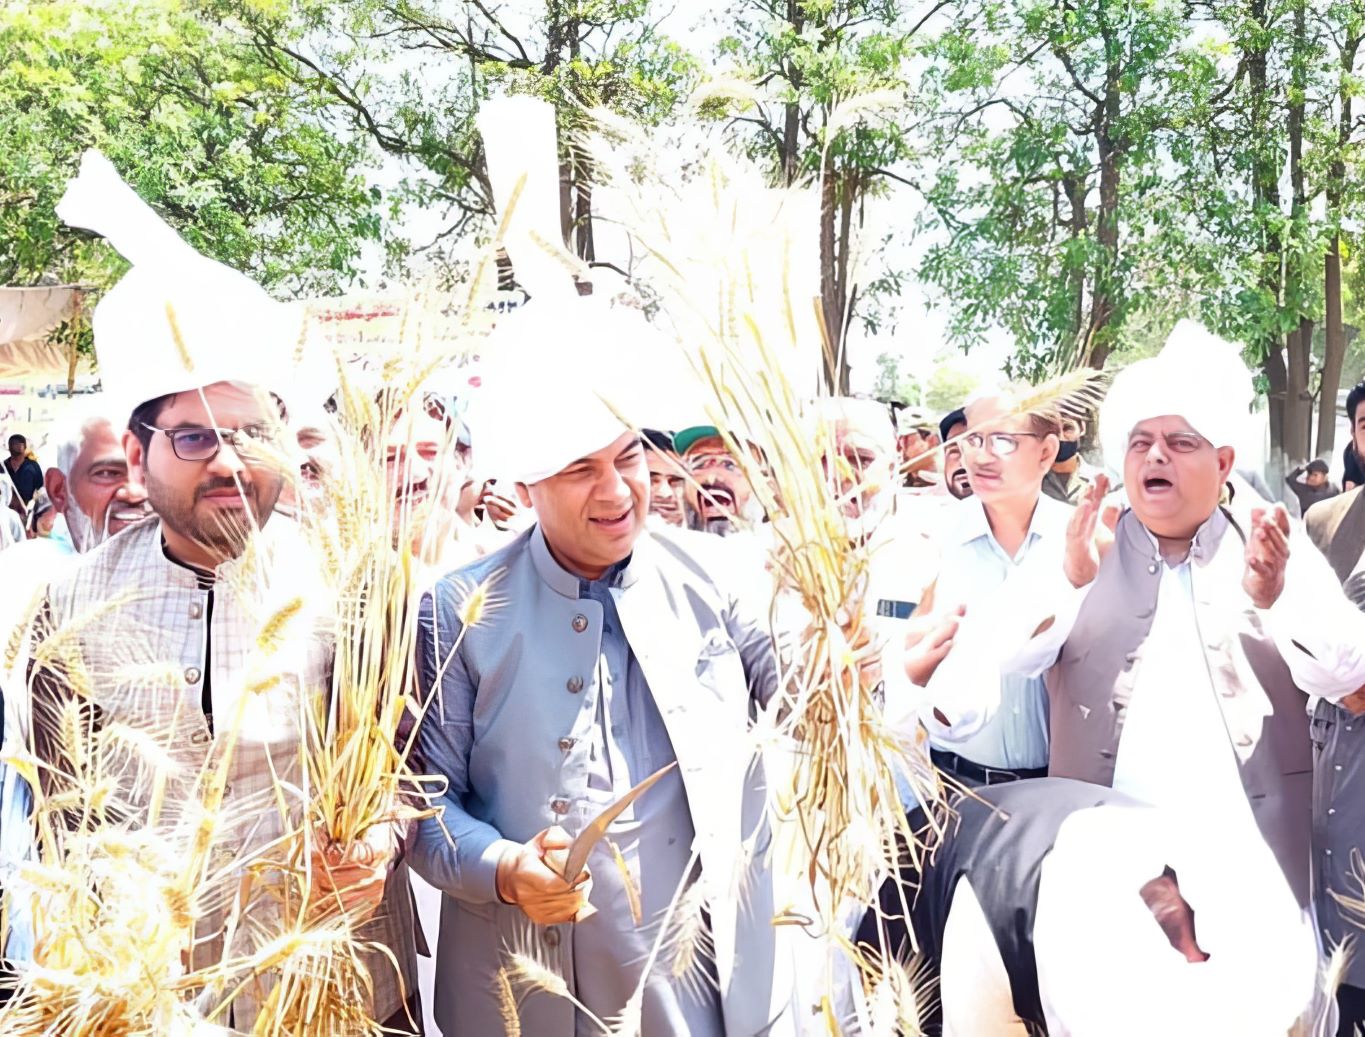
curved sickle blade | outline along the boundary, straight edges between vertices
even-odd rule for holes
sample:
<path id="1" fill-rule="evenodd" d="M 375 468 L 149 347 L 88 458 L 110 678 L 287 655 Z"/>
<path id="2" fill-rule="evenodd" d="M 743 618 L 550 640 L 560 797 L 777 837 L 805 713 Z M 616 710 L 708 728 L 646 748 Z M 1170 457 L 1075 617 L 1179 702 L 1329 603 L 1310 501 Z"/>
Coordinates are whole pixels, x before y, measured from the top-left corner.
<path id="1" fill-rule="evenodd" d="M 562 875 L 571 885 L 576 883 L 581 876 L 591 850 L 606 834 L 611 823 L 664 776 L 678 765 L 676 760 L 644 779 L 617 801 L 606 808 L 579 833 L 572 845 Z"/>

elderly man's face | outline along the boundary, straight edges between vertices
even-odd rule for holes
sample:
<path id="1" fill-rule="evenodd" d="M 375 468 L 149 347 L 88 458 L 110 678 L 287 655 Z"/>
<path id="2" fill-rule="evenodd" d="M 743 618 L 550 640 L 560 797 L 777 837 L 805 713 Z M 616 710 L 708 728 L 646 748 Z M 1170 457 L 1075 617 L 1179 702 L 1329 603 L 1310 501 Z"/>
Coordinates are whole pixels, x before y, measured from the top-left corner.
<path id="1" fill-rule="evenodd" d="M 650 513 L 658 516 L 670 525 L 681 527 L 685 525 L 684 501 L 686 492 L 686 477 L 679 458 L 675 453 L 662 451 L 646 445 L 646 458 L 650 479 Z"/>
<path id="2" fill-rule="evenodd" d="M 1039 493 L 1045 475 L 1055 461 L 1059 442 L 1057 435 L 1041 433 L 1032 419 L 1025 415 L 1012 415 L 1006 401 L 992 396 L 970 404 L 966 410 L 967 425 L 971 430 L 963 441 L 963 458 L 971 491 L 986 504 Z"/>
<path id="3" fill-rule="evenodd" d="M 1139 422 L 1130 433 L 1124 467 L 1125 487 L 1133 512 L 1153 534 L 1174 539 L 1191 538 L 1218 506 L 1224 485 L 1234 464 L 1234 450 L 1230 447 L 1216 448 L 1191 428 L 1188 422 L 1177 416 L 1163 416 Z"/>
<path id="4" fill-rule="evenodd" d="M 928 429 L 916 429 L 898 438 L 898 448 L 902 465 L 907 467 L 907 471 L 922 471 L 934 467 L 937 457 L 933 449 L 941 444 L 937 433 Z"/>
<path id="5" fill-rule="evenodd" d="M 250 387 L 222 381 L 200 390 L 176 394 L 161 408 L 156 427 L 183 435 L 178 449 L 163 431 L 153 432 L 146 452 L 133 434 L 125 433 L 124 442 L 134 476 L 142 476 L 152 508 L 162 519 L 168 545 L 181 561 L 206 565 L 240 555 L 252 530 L 265 525 L 281 493 L 284 477 L 280 469 L 280 416 L 275 403 Z M 189 454 L 207 442 L 214 456 L 201 460 L 184 460 L 176 453 Z M 236 447 L 217 437 L 214 429 L 238 431 Z M 254 438 L 262 443 L 258 448 L 247 445 Z"/>
<path id="6" fill-rule="evenodd" d="M 962 442 L 951 442 L 966 432 L 967 426 L 965 422 L 959 422 L 948 428 L 948 445 L 944 450 L 944 468 L 947 475 L 947 485 L 950 493 L 957 499 L 963 499 L 972 495 L 972 489 L 964 463 Z"/>
<path id="7" fill-rule="evenodd" d="M 840 501 L 843 514 L 850 519 L 876 519 L 890 507 L 890 497 L 887 492 L 895 483 L 895 459 L 890 447 L 890 436 L 879 437 L 874 431 L 845 420 L 837 420 L 832 428 L 834 455 L 833 460 L 826 456 L 824 463 Z"/>
<path id="8" fill-rule="evenodd" d="M 85 424 L 80 450 L 71 466 L 71 472 L 64 474 L 55 468 L 48 470 L 45 485 L 56 511 L 66 516 L 74 545 L 78 551 L 87 551 L 127 526 L 149 515 L 146 490 L 140 482 L 130 478 L 129 462 L 120 438 L 108 420 L 94 420 Z"/>
<path id="9" fill-rule="evenodd" d="M 731 525 L 736 517 L 750 517 L 754 509 L 753 492 L 739 462 L 733 457 L 719 436 L 696 441 L 688 450 L 682 461 L 698 485 L 686 488 L 689 501 L 708 529 Z"/>
<path id="10" fill-rule="evenodd" d="M 569 570 L 587 579 L 598 579 L 606 569 L 627 558 L 644 527 L 649 505 L 649 474 L 642 442 L 636 434 L 626 433 L 608 446 L 573 463 L 555 475 L 529 486 L 517 485 L 523 504 L 534 507 L 539 525 L 554 556 Z"/>

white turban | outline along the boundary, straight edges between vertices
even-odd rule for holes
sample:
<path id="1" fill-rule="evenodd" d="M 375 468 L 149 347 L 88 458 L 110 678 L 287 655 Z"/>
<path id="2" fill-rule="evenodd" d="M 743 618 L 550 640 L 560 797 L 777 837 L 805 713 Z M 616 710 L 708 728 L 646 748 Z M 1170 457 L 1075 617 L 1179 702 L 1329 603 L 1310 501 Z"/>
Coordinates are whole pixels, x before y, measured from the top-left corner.
<path id="1" fill-rule="evenodd" d="M 560 472 L 572 462 L 607 447 L 629 429 L 650 425 L 654 395 L 672 389 L 659 367 L 677 356 L 677 350 L 651 326 L 640 311 L 587 296 L 567 299 L 535 300 L 500 321 L 485 347 L 481 389 L 472 402 L 469 420 L 481 471 L 515 482 L 533 484 Z"/>
<path id="2" fill-rule="evenodd" d="M 132 265 L 132 269 L 98 302 L 92 323 L 103 388 L 107 394 L 134 407 L 147 400 L 224 381 L 240 382 L 284 393 L 281 376 L 301 336 L 301 311 L 276 301 L 248 277 L 201 255 L 183 241 L 119 176 L 107 159 L 97 151 L 86 151 L 78 177 L 70 182 L 56 212 L 66 223 L 104 236 Z"/>
<path id="3" fill-rule="evenodd" d="M 1215 446 L 1243 447 L 1248 441 L 1250 426 L 1249 407 L 1254 395 L 1252 376 L 1234 345 L 1214 335 L 1192 320 L 1182 320 L 1175 326 L 1158 357 L 1135 362 L 1115 377 L 1100 411 L 1100 434 L 1107 465 L 1122 472 L 1130 433 L 1138 423 L 1155 417 L 1176 416 L 1184 418 L 1192 429 Z"/>

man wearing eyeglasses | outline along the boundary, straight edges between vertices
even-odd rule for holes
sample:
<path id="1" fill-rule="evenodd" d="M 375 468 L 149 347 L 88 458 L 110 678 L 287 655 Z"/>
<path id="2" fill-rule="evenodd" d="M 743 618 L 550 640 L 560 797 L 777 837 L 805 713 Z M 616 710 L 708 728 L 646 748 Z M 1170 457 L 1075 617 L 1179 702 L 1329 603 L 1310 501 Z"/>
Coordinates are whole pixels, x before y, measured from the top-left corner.
<path id="1" fill-rule="evenodd" d="M 1175 823 L 1217 838 L 1229 869 L 1264 874 L 1265 899 L 1245 908 L 1256 912 L 1282 893 L 1296 905 L 1311 941 L 1310 854 L 1314 758 L 1305 711 L 1308 693 L 1358 711 L 1365 681 L 1365 618 L 1346 600 L 1328 563 L 1279 504 L 1272 509 L 1252 493 L 1225 494 L 1254 386 L 1236 347 L 1186 320 L 1176 327 L 1159 357 L 1133 364 L 1116 378 L 1100 416 L 1107 459 L 1123 469 L 1129 510 L 1104 507 L 1105 478 L 1087 493 L 1069 525 L 1063 567 L 1004 590 L 993 642 L 999 646 L 1026 646 L 1003 664 L 1016 673 L 1045 675 L 1050 694 L 1051 774 L 1107 785 L 1169 812 Z M 1330 882 L 1320 889 L 1319 916 L 1329 902 Z M 1330 842 L 1316 865 L 1333 865 Z"/>
<path id="2" fill-rule="evenodd" d="M 87 155 L 59 213 L 69 222 L 104 234 L 134 265 L 94 309 L 93 333 L 106 393 L 126 403 L 123 443 L 131 478 L 142 485 L 155 515 L 124 529 L 49 584 L 34 627 L 30 737 L 46 783 L 76 792 L 88 766 L 65 733 L 73 705 L 90 731 L 122 725 L 168 753 L 174 764 L 158 782 L 133 762 L 114 775 L 124 823 L 165 835 L 168 853 L 182 852 L 178 823 L 200 807 L 202 773 L 217 771 L 226 779 L 206 862 L 207 887 L 186 942 L 190 971 L 253 955 L 283 928 L 278 884 L 261 861 L 287 854 L 307 808 L 302 716 L 329 689 L 332 647 L 324 586 L 311 553 L 290 521 L 272 518 L 289 460 L 282 443 L 283 405 L 269 390 L 284 381 L 276 362 L 300 340 L 300 313 L 273 301 L 249 279 L 195 253 L 135 197 L 100 156 Z M 378 908 L 358 937 L 381 948 L 365 957 L 373 987 L 369 1012 L 410 1034 L 405 992 L 416 989 L 407 885 L 385 884 L 391 857 L 377 851 L 363 868 L 314 848 L 310 864 L 317 900 L 337 898 L 357 922 Z M 202 991 L 203 1001 L 232 1029 L 251 1031 L 274 982 L 265 971 L 240 987 Z M 54 638 L 68 649 L 56 655 L 40 647 Z"/>
<path id="3" fill-rule="evenodd" d="M 686 491 L 686 501 L 699 517 L 704 531 L 724 536 L 745 530 L 751 530 L 764 521 L 762 505 L 754 493 L 740 461 L 734 457 L 718 429 L 711 426 L 697 426 L 679 431 L 674 438 L 675 447 L 693 481 Z"/>
<path id="4" fill-rule="evenodd" d="M 1007 388 L 985 392 L 968 401 L 963 418 L 968 432 L 960 441 L 961 458 L 973 495 L 954 505 L 954 523 L 940 542 L 942 560 L 926 614 L 917 621 L 907 640 L 906 671 L 913 683 L 927 688 L 934 710 L 927 719 L 932 755 L 939 768 L 964 785 L 979 786 L 1045 775 L 1048 759 L 1047 700 L 1042 679 L 989 672 L 956 673 L 951 654 L 961 626 L 970 632 L 1002 583 L 1030 557 L 1048 556 L 1059 566 L 1070 508 L 1041 495 L 1041 484 L 1053 465 L 1058 450 L 1060 426 L 1057 414 L 1019 414 L 1016 391 Z M 987 723 L 977 723 L 971 703 L 981 693 L 1004 704 Z"/>

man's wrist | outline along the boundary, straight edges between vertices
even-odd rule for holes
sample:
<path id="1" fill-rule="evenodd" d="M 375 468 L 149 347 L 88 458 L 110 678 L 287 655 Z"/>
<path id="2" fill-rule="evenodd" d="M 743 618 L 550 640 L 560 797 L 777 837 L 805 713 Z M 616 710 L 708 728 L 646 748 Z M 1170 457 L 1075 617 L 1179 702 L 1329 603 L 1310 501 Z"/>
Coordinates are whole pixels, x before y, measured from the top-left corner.
<path id="1" fill-rule="evenodd" d="M 497 862 L 495 872 L 495 891 L 498 898 L 502 903 L 509 905 L 515 905 L 517 901 L 511 889 L 511 877 L 517 866 L 522 849 L 521 845 L 513 844 L 504 848 L 503 852 Z"/>

